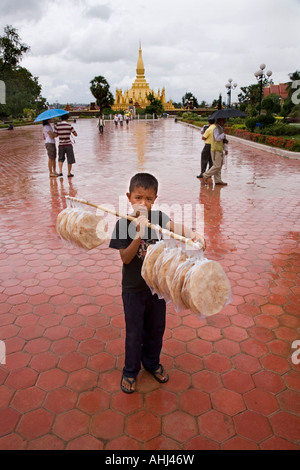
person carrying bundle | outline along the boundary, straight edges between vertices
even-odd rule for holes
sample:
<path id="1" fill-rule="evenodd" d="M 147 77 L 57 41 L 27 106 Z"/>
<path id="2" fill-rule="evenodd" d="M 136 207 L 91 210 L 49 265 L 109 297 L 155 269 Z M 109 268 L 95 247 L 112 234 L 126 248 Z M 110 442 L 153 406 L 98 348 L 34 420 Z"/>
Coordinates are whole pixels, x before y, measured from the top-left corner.
<path id="1" fill-rule="evenodd" d="M 148 222 L 184 236 L 190 238 L 194 241 L 200 241 L 205 249 L 205 241 L 198 233 L 179 224 L 175 224 L 164 212 L 151 210 L 157 197 L 158 187 L 158 181 L 153 175 L 146 173 L 139 173 L 131 178 L 129 189 L 127 197 L 133 209 L 136 219 L 132 222 L 126 219 L 120 219 L 116 224 L 110 242 L 110 247 L 119 250 L 120 256 L 123 263 L 122 274 L 122 297 L 124 309 L 126 329 L 125 350 L 125 361 L 121 381 L 121 390 L 126 393 L 133 393 L 135 389 L 135 383 L 142 364 L 147 371 L 151 373 L 158 382 L 163 383 L 167 382 L 169 378 L 160 361 L 160 355 L 162 347 L 162 341 L 165 329 L 166 311 L 166 304 L 165 300 L 152 293 L 141 274 L 142 267 L 148 246 L 159 242 L 158 233 L 147 226 Z"/>

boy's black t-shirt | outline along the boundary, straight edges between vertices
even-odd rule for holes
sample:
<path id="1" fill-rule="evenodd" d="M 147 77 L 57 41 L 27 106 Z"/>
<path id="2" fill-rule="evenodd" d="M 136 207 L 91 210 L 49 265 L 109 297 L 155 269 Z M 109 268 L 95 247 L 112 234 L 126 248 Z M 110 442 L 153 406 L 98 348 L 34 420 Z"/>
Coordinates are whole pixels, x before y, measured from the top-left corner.
<path id="1" fill-rule="evenodd" d="M 149 288 L 141 275 L 142 266 L 148 246 L 155 243 L 159 240 L 158 234 L 154 229 L 146 228 L 145 234 L 141 242 L 137 253 L 133 260 L 128 264 L 123 264 L 122 273 L 122 292 L 126 293 L 133 292 L 139 292 L 150 289 Z M 136 234 L 135 225 L 126 219 L 120 219 L 116 224 L 111 239 L 109 247 L 116 249 L 125 249 L 131 244 Z M 160 211 L 151 211 L 148 217 L 151 224 L 165 228 L 170 219 L 167 214 Z"/>

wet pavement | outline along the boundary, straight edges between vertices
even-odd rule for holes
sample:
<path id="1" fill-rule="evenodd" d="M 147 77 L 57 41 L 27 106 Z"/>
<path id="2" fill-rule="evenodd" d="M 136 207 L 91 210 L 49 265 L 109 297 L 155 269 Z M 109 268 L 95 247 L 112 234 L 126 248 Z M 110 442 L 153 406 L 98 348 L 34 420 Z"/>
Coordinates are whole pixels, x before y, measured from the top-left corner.
<path id="1" fill-rule="evenodd" d="M 108 122 L 103 135 L 99 135 L 95 120 L 79 120 L 74 126 L 78 133 L 74 147 L 77 163 L 73 166 L 74 179 L 60 178 L 49 178 L 46 155 L 40 125 L 0 132 L 0 176 L 1 211 L 0 228 L 0 347 L 6 347 L 6 364 L 0 365 L 0 449 L 156 449 L 169 450 L 226 449 L 300 449 L 300 342 L 300 319 L 299 315 L 300 293 L 299 203 L 300 163 L 247 147 L 240 143 L 233 142 L 222 173 L 228 187 L 203 186 L 197 179 L 202 142 L 200 132 L 170 120 L 132 122 L 120 129 Z M 153 173 L 160 183 L 158 203 L 192 207 L 192 223 L 197 224 L 195 208 L 197 204 L 204 204 L 204 229 L 208 246 L 206 256 L 221 263 L 232 283 L 233 302 L 220 313 L 202 320 L 188 310 L 177 314 L 172 305 L 168 305 L 162 360 L 171 377 L 168 383 L 160 385 L 145 371 L 140 372 L 137 382 L 137 392 L 129 396 L 120 391 L 120 379 L 124 356 L 124 322 L 120 288 L 121 264 L 118 253 L 104 245 L 89 252 L 68 246 L 60 240 L 55 228 L 57 214 L 64 208 L 66 195 L 76 196 L 98 204 L 118 206 L 120 197 L 126 194 L 131 176 L 140 170 Z"/>

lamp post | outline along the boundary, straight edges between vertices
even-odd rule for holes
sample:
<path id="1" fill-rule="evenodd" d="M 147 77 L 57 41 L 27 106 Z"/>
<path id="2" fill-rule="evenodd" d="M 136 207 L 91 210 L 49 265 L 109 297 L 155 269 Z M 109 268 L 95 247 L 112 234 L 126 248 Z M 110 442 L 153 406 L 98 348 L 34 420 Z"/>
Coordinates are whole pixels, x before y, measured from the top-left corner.
<path id="1" fill-rule="evenodd" d="M 228 94 L 228 108 L 232 107 L 231 106 L 231 91 L 235 89 L 237 87 L 237 83 L 233 83 L 232 85 L 233 79 L 229 78 L 231 79 L 228 79 L 228 83 L 224 86 L 228 89 L 227 96 Z"/>
<path id="2" fill-rule="evenodd" d="M 264 70 L 266 67 L 265 63 L 260 65 L 260 70 L 258 71 L 254 74 L 257 79 L 260 83 L 260 91 L 259 110 L 259 115 L 261 114 L 262 98 L 263 87 L 263 83 L 264 79 L 270 78 L 272 74 L 272 70 L 271 72 L 270 70 L 266 72 L 266 76 L 264 73 Z"/>

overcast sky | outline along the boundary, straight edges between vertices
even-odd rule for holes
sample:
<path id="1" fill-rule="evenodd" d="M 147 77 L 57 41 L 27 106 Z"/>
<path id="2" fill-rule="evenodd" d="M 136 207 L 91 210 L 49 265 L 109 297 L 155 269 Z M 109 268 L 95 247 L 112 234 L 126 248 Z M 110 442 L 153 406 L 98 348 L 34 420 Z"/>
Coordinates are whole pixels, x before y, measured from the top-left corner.
<path id="1" fill-rule="evenodd" d="M 241 88 L 257 81 L 254 75 L 262 62 L 272 71 L 275 84 L 288 81 L 288 74 L 300 68 L 300 47 L 299 34 L 300 0 L 150 0 L 0 0 L 0 36 L 6 24 L 10 24 L 17 29 L 20 37 L 31 49 L 20 64 L 29 69 L 42 86 L 42 95 L 50 102 L 88 103 L 94 100 L 89 90 L 91 80 L 100 74 L 106 78 L 114 96 L 116 87 L 127 90 L 135 80 L 139 44 L 141 40 L 147 82 L 154 91 L 165 87 L 167 100 L 180 101 L 186 92 L 192 92 L 199 101 L 205 100 L 209 103 L 221 94 L 226 101 L 226 83 L 230 77 L 239 84 L 233 95 L 234 102 Z"/>

